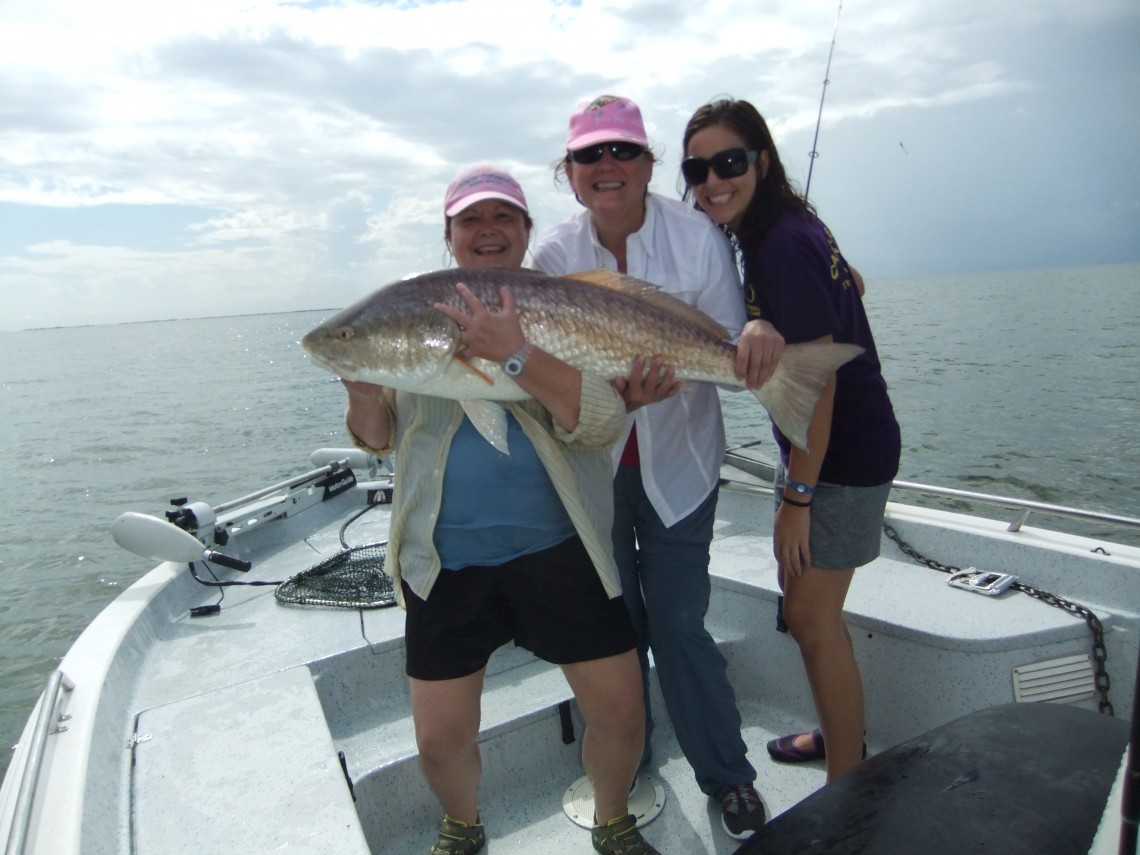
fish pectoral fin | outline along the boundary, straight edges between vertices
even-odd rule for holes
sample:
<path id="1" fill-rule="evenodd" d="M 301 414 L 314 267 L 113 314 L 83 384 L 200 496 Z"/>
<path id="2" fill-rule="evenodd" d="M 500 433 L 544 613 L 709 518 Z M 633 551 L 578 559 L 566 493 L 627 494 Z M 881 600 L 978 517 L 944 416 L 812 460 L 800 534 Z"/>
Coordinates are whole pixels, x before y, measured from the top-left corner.
<path id="1" fill-rule="evenodd" d="M 489 385 L 493 386 L 495 381 L 487 374 L 475 366 L 467 359 L 458 355 L 455 359 L 460 365 L 481 379 Z"/>
<path id="2" fill-rule="evenodd" d="M 496 402 L 485 400 L 477 399 L 460 401 L 461 406 L 466 416 L 479 433 L 493 448 L 502 453 L 509 456 L 509 452 L 507 436 L 507 420 L 505 408 Z"/>

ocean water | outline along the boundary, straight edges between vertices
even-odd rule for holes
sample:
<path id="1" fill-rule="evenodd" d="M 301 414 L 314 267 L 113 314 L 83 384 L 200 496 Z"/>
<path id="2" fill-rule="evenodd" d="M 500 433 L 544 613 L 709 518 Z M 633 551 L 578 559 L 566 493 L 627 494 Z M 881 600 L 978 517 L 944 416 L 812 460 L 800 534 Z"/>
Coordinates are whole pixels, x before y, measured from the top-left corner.
<path id="1" fill-rule="evenodd" d="M 161 515 L 176 496 L 217 505 L 309 468 L 309 453 L 320 446 L 344 446 L 342 388 L 334 378 L 308 363 L 298 343 L 301 336 L 330 312 L 308 312 L 0 333 L 0 567 L 0 771 L 7 768 L 10 752 L 50 672 L 91 618 L 152 566 L 115 546 L 109 524 L 125 510 Z M 1140 517 L 1140 264 L 870 280 L 865 300 L 903 435 L 902 479 Z M 768 417 L 748 394 L 723 394 L 729 445 L 760 440 L 773 451 Z"/>

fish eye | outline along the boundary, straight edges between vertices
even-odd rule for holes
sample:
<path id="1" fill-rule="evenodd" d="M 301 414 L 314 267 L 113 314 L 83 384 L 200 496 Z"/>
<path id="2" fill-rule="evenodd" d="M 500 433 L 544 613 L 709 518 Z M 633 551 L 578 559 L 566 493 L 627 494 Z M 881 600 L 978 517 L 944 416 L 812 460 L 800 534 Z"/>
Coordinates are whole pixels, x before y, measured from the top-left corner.
<path id="1" fill-rule="evenodd" d="M 354 332 L 352 328 L 348 326 L 337 327 L 335 332 L 335 336 L 342 341 L 350 341 L 354 336 Z"/>

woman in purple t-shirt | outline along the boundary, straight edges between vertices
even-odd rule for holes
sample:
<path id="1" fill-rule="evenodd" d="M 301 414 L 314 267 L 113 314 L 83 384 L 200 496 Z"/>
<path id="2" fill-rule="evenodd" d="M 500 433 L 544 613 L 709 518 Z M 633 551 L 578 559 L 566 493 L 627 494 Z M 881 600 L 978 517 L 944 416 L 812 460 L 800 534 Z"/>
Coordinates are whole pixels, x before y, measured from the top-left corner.
<path id="1" fill-rule="evenodd" d="M 885 503 L 900 460 L 900 435 L 861 298 L 861 279 L 841 255 L 836 241 L 808 203 L 791 187 L 764 119 L 748 101 L 722 99 L 699 108 L 685 127 L 682 172 L 694 203 L 723 228 L 742 257 L 749 322 L 769 321 L 788 342 L 834 341 L 861 345 L 865 352 L 839 369 L 822 394 L 808 430 L 808 451 L 795 447 L 774 427 L 782 464 L 777 478 L 774 547 L 784 599 L 784 618 L 800 649 L 819 719 L 819 730 L 774 739 L 767 748 L 775 759 L 792 762 L 826 757 L 829 782 L 858 764 L 863 752 L 864 719 L 862 682 L 842 610 L 855 568 L 877 558 Z"/>

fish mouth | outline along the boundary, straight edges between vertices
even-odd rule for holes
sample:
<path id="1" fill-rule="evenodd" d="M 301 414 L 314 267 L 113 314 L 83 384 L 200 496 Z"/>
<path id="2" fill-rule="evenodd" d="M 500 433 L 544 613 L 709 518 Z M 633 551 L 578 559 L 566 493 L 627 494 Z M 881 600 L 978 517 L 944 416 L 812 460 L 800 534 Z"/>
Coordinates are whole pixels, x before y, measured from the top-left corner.
<path id="1" fill-rule="evenodd" d="M 314 361 L 317 365 L 334 374 L 341 376 L 341 369 L 328 359 L 313 351 L 309 350 L 308 353 L 310 359 Z"/>

